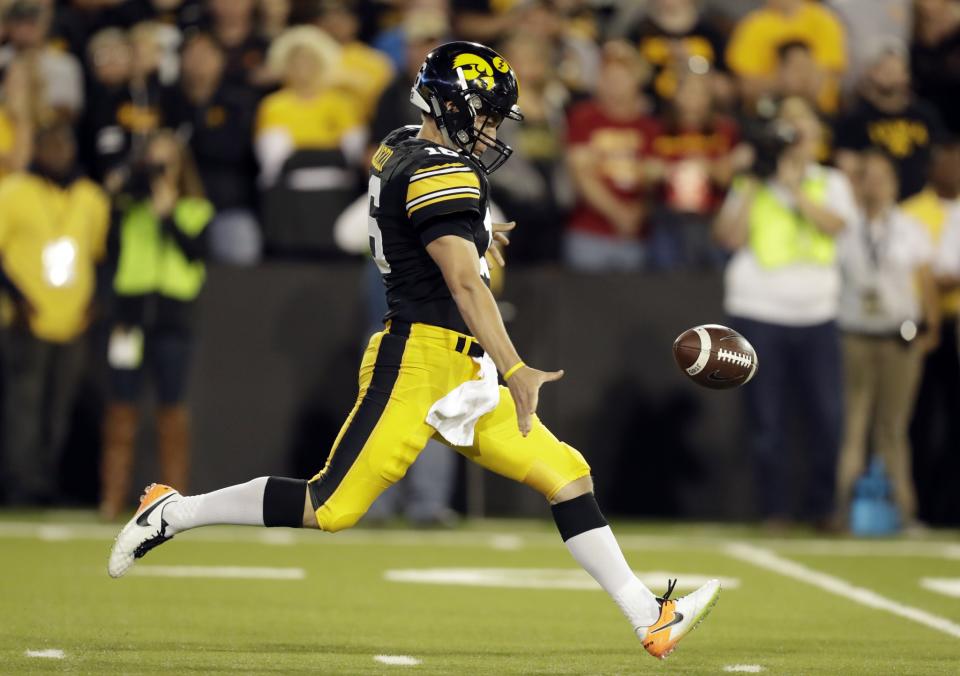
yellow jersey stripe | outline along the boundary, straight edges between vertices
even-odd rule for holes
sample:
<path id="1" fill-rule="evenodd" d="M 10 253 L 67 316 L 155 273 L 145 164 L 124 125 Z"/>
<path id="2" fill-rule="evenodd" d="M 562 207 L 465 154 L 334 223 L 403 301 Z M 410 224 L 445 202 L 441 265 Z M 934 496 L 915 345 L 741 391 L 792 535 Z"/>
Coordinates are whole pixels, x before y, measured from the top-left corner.
<path id="1" fill-rule="evenodd" d="M 454 162 L 450 163 L 435 165 L 431 166 L 420 169 L 414 172 L 414 175 L 440 169 L 455 167 L 465 167 L 466 165 L 461 162 Z"/>
<path id="2" fill-rule="evenodd" d="M 471 171 L 466 173 L 462 172 L 432 176 L 424 179 L 410 182 L 407 191 L 406 199 L 408 203 L 415 199 L 436 191 L 454 188 L 472 188 L 478 190 L 480 186 L 479 180 L 476 174 Z"/>
<path id="3" fill-rule="evenodd" d="M 424 173 L 411 177 L 409 182 L 420 181 L 435 175 L 445 175 L 455 173 L 471 173 L 474 171 L 467 167 L 463 167 L 457 168 L 452 168 L 440 169 Z"/>
<path id="4" fill-rule="evenodd" d="M 458 193 L 437 197 L 420 203 L 408 210 L 408 217 L 418 210 L 441 202 L 452 200 L 460 200 L 469 201 L 473 207 L 478 200 L 478 196 L 466 193 Z"/>

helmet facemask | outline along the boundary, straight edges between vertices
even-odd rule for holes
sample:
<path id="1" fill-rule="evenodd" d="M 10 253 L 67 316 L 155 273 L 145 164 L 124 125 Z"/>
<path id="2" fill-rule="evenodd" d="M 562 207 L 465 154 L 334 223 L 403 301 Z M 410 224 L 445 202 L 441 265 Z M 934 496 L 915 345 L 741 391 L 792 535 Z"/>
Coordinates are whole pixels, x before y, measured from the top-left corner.
<path id="1" fill-rule="evenodd" d="M 470 155 L 482 168 L 486 174 L 491 174 L 506 162 L 513 152 L 511 147 L 483 130 L 492 119 L 497 129 L 505 118 L 521 121 L 523 116 L 515 102 L 508 107 L 482 88 L 469 86 L 463 76 L 462 69 L 457 68 L 461 89 L 452 93 L 444 102 L 431 93 L 422 91 L 415 85 L 412 93 L 418 94 L 429 102 L 430 113 L 444 137 L 451 145 Z M 484 117 L 484 125 L 478 129 L 477 120 Z M 481 144 L 485 147 L 482 153 L 477 153 L 477 144 Z M 414 98 L 415 106 L 422 108 Z"/>

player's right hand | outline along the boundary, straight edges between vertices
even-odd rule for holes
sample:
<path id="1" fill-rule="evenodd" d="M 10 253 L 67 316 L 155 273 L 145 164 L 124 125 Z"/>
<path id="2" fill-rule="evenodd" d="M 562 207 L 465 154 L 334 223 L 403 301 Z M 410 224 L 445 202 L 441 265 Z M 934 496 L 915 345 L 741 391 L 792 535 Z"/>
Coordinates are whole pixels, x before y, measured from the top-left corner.
<path id="1" fill-rule="evenodd" d="M 539 389 L 544 383 L 557 381 L 563 377 L 565 371 L 561 370 L 550 372 L 542 371 L 526 366 L 512 375 L 507 383 L 515 404 L 519 430 L 522 436 L 527 437 L 532 427 L 532 417 L 535 413 L 538 405 Z"/>

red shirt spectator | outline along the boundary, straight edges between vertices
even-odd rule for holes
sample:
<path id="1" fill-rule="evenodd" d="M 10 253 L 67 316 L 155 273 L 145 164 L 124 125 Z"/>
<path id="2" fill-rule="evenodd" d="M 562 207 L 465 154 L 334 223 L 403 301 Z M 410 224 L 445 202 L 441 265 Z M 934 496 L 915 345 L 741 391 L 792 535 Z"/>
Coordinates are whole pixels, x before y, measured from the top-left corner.
<path id="1" fill-rule="evenodd" d="M 733 171 L 731 154 L 739 142 L 739 128 L 734 121 L 714 112 L 708 83 L 704 77 L 688 74 L 679 84 L 676 97 L 670 109 L 662 118 L 662 122 L 651 144 L 651 151 L 660 161 L 660 202 L 671 211 L 704 215 L 714 212 L 719 207 Z"/>
<path id="2" fill-rule="evenodd" d="M 568 123 L 568 143 L 573 171 L 578 190 L 578 201 L 569 223 L 569 228 L 617 239 L 638 239 L 644 235 L 645 209 L 644 201 L 646 195 L 643 159 L 649 152 L 651 142 L 656 132 L 656 123 L 647 115 L 647 105 L 639 89 L 642 77 L 637 71 L 636 54 L 612 54 L 608 51 L 601 75 L 597 96 L 576 106 L 571 110 Z M 622 45 L 623 50 L 633 49 Z"/>

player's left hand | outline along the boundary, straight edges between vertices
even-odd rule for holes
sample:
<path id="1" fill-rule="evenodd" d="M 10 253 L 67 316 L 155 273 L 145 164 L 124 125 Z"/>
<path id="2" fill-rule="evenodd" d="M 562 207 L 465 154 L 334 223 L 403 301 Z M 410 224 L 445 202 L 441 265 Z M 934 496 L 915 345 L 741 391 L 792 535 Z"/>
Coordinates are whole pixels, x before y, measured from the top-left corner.
<path id="1" fill-rule="evenodd" d="M 516 227 L 516 222 L 512 221 L 507 223 L 492 223 L 493 237 L 493 241 L 488 251 L 493 257 L 497 264 L 503 267 L 506 265 L 504 257 L 504 248 L 510 244 L 509 238 L 504 233 L 511 231 Z"/>

